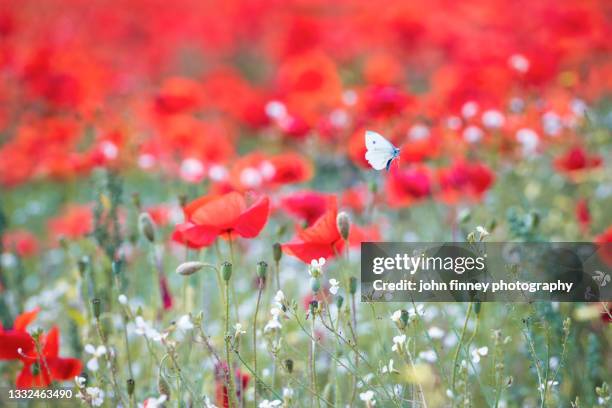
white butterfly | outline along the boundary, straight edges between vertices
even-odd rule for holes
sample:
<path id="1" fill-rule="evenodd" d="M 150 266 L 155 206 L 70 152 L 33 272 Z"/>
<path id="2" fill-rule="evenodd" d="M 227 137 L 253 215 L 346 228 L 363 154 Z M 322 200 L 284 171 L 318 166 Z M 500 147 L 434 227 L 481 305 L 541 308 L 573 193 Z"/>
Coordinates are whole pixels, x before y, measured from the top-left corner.
<path id="1" fill-rule="evenodd" d="M 365 142 L 367 150 L 365 157 L 369 164 L 376 170 L 386 169 L 388 172 L 392 161 L 399 157 L 400 150 L 378 133 L 371 131 L 365 131 Z"/>

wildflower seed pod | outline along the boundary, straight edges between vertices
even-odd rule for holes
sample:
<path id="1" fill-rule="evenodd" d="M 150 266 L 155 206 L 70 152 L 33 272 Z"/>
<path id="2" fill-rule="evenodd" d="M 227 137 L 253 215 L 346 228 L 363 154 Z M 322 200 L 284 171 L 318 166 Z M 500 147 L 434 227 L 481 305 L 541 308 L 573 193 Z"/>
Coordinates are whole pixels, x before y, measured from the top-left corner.
<path id="1" fill-rule="evenodd" d="M 353 277 L 350 277 L 349 282 L 349 291 L 351 295 L 354 295 L 356 293 L 357 289 L 357 278 Z"/>
<path id="2" fill-rule="evenodd" d="M 140 233 L 150 242 L 153 243 L 155 240 L 155 229 L 153 221 L 151 217 L 148 213 L 140 213 L 138 221 Z"/>
<path id="3" fill-rule="evenodd" d="M 282 256 L 282 251 L 281 244 L 277 242 L 273 244 L 273 254 L 274 260 L 275 262 L 279 262 L 281 260 Z"/>
<path id="4" fill-rule="evenodd" d="M 161 394 L 165 394 L 166 395 L 168 400 L 170 399 L 170 388 L 166 380 L 160 375 L 159 374 L 157 384 L 158 392 L 161 396 Z"/>
<path id="5" fill-rule="evenodd" d="M 188 276 L 193 274 L 201 270 L 205 265 L 204 263 L 197 261 L 192 261 L 188 262 L 185 262 L 179 265 L 176 270 L 176 273 L 183 276 Z"/>
<path id="6" fill-rule="evenodd" d="M 336 305 L 338 309 L 341 309 L 343 304 L 344 300 L 343 296 L 339 295 L 336 298 Z"/>
<path id="7" fill-rule="evenodd" d="M 340 212 L 337 216 L 336 221 L 338 230 L 341 236 L 345 241 L 348 240 L 350 229 L 350 219 L 349 215 L 345 212 Z"/>
<path id="8" fill-rule="evenodd" d="M 312 277 L 311 280 L 310 285 L 311 283 L 311 288 L 312 292 L 316 294 L 320 289 L 320 285 L 321 287 L 320 280 L 316 277 Z"/>
<path id="9" fill-rule="evenodd" d="M 77 264 L 80 275 L 83 277 L 85 273 L 88 269 L 90 264 L 90 260 L 88 256 L 84 256 L 78 260 Z"/>
<path id="10" fill-rule="evenodd" d="M 260 261 L 257 266 L 257 276 L 260 278 L 265 279 L 267 273 L 268 265 L 265 261 Z"/>
<path id="11" fill-rule="evenodd" d="M 101 311 L 101 302 L 99 298 L 95 298 L 91 301 L 92 305 L 92 309 L 94 317 L 97 319 L 100 317 Z"/>
<path id="12" fill-rule="evenodd" d="M 285 366 L 289 374 L 291 374 L 293 372 L 293 368 L 294 364 L 293 360 L 289 359 L 285 360 Z"/>
<path id="13" fill-rule="evenodd" d="M 127 385 L 127 391 L 129 396 L 133 395 L 135 387 L 135 381 L 131 378 L 129 379 L 128 379 L 126 383 Z"/>
<path id="14" fill-rule="evenodd" d="M 232 273 L 232 264 L 228 262 L 224 262 L 221 267 L 222 277 L 225 282 L 227 282 L 231 279 Z"/>

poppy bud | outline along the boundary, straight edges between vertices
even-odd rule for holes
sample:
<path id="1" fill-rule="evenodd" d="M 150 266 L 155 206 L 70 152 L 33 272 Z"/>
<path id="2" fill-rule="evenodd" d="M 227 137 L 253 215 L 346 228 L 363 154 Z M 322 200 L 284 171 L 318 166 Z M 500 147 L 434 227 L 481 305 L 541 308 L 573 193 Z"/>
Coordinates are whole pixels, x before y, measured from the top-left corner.
<path id="1" fill-rule="evenodd" d="M 314 277 L 312 278 L 311 279 L 311 289 L 313 293 L 317 293 L 320 289 L 320 281 L 318 278 Z"/>
<path id="2" fill-rule="evenodd" d="M 273 248 L 273 254 L 274 260 L 275 262 L 279 262 L 281 260 L 282 256 L 282 251 L 281 244 L 277 242 L 278 243 L 274 243 Z"/>
<path id="3" fill-rule="evenodd" d="M 291 374 L 293 370 L 293 365 L 294 365 L 293 361 L 294 360 L 289 359 L 285 360 L 285 366 L 289 374 Z"/>
<path id="4" fill-rule="evenodd" d="M 350 230 L 350 218 L 346 212 L 340 212 L 337 216 L 336 220 L 338 231 L 343 239 L 346 241 L 348 239 Z"/>
<path id="5" fill-rule="evenodd" d="M 232 264 L 228 262 L 224 262 L 221 267 L 223 281 L 227 282 L 230 280 L 232 273 Z"/>
<path id="6" fill-rule="evenodd" d="M 356 293 L 357 289 L 357 278 L 353 277 L 350 277 L 349 282 L 349 291 L 351 295 L 354 295 Z"/>
<path id="7" fill-rule="evenodd" d="M 188 198 L 186 194 L 180 194 L 178 197 L 179 203 L 181 207 L 185 207 L 186 206 L 188 202 Z"/>
<path id="8" fill-rule="evenodd" d="M 403 324 L 403 327 L 407 326 L 409 318 L 409 314 L 407 310 L 402 309 L 401 312 L 400 319 Z"/>
<path id="9" fill-rule="evenodd" d="M 84 275 L 88 268 L 90 264 L 90 260 L 88 256 L 84 256 L 79 259 L 77 263 L 78 269 L 82 277 Z"/>
<path id="10" fill-rule="evenodd" d="M 341 295 L 338 295 L 336 298 L 336 305 L 338 309 L 341 309 L 342 305 L 343 305 L 344 299 Z"/>
<path id="11" fill-rule="evenodd" d="M 139 229 L 142 235 L 146 237 L 149 242 L 154 242 L 155 238 L 155 229 L 153 221 L 148 213 L 140 213 L 138 221 L 139 225 Z"/>
<path id="12" fill-rule="evenodd" d="M 112 271 L 114 275 L 119 275 L 122 269 L 124 261 L 122 260 L 124 259 L 117 259 L 119 260 L 114 260 L 111 265 Z"/>
<path id="13" fill-rule="evenodd" d="M 93 314 L 96 319 L 98 319 L 101 313 L 101 302 L 99 298 L 95 298 L 91 301 L 92 303 L 92 308 Z"/>
<path id="14" fill-rule="evenodd" d="M 131 378 L 127 380 L 127 390 L 129 396 L 133 395 L 135 387 L 135 381 Z"/>
<path id="15" fill-rule="evenodd" d="M 268 265 L 265 261 L 260 261 L 257 266 L 257 273 L 258 277 L 263 279 L 266 277 Z"/>
<path id="16" fill-rule="evenodd" d="M 169 400 L 170 396 L 170 388 L 168 384 L 164 378 L 163 378 L 160 374 L 158 378 L 157 385 L 158 392 L 161 396 L 161 394 L 165 394 Z"/>
<path id="17" fill-rule="evenodd" d="M 140 210 L 141 208 L 141 202 L 140 195 L 138 192 L 134 192 L 132 195 L 132 202 L 137 209 Z"/>
<path id="18" fill-rule="evenodd" d="M 204 263 L 196 261 L 191 261 L 189 262 L 185 262 L 179 265 L 176 270 L 176 273 L 183 276 L 188 276 L 193 274 L 197 272 L 202 269 L 205 265 Z"/>
<path id="19" fill-rule="evenodd" d="M 315 298 L 315 300 L 313 300 L 309 303 L 309 307 L 310 313 L 314 315 L 318 308 L 318 302 Z"/>

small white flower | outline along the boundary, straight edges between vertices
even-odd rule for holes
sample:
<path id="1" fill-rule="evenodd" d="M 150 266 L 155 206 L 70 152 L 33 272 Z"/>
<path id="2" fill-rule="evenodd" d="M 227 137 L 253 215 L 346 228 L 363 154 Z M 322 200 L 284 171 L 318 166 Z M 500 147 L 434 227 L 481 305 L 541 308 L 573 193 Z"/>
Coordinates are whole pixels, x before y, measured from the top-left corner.
<path id="1" fill-rule="evenodd" d="M 374 394 L 375 393 L 371 390 L 368 390 L 368 391 L 361 393 L 360 392 L 359 398 L 360 396 L 360 400 L 364 401 L 367 405 L 371 406 L 375 405 Z"/>
<path id="2" fill-rule="evenodd" d="M 393 342 L 392 351 L 401 352 L 406 341 L 406 335 L 402 334 L 403 335 L 394 336 L 393 338 Z"/>
<path id="3" fill-rule="evenodd" d="M 338 281 L 335 279 L 330 279 L 329 282 L 331 286 L 329 290 L 333 295 L 336 295 L 338 293 L 339 287 L 339 281 Z"/>
<path id="4" fill-rule="evenodd" d="M 476 115 L 478 111 L 479 107 L 477 103 L 473 101 L 470 101 L 465 103 L 462 107 L 461 112 L 464 118 L 468 119 Z"/>
<path id="5" fill-rule="evenodd" d="M 480 236 L 480 240 L 485 237 L 490 235 L 490 233 L 482 226 L 478 226 L 476 227 L 476 231 Z"/>
<path id="6" fill-rule="evenodd" d="M 484 346 L 484 347 L 477 348 L 473 350 L 472 350 L 471 354 L 472 358 L 472 362 L 476 364 L 480 362 L 481 358 L 482 357 L 486 356 L 488 353 L 488 347 Z"/>
<path id="7" fill-rule="evenodd" d="M 400 321 L 402 314 L 402 310 L 397 309 L 391 316 L 391 320 L 396 323 L 397 323 Z"/>
<path id="8" fill-rule="evenodd" d="M 294 395 L 294 390 L 291 388 L 286 388 L 288 387 L 284 388 L 283 389 L 283 397 L 287 399 L 292 399 Z"/>
<path id="9" fill-rule="evenodd" d="M 103 402 L 104 404 L 104 399 L 105 395 L 104 391 L 96 387 L 87 387 L 86 389 L 86 393 L 89 397 L 91 402 L 91 405 L 95 407 L 102 406 Z"/>
<path id="10" fill-rule="evenodd" d="M 85 384 L 86 380 L 84 377 L 79 376 L 75 376 L 74 379 L 74 381 L 78 388 L 82 388 Z"/>
<path id="11" fill-rule="evenodd" d="M 388 364 L 383 366 L 381 371 L 384 375 L 384 373 L 390 373 L 388 374 L 395 373 L 399 373 L 399 371 L 394 368 L 394 360 L 392 359 L 390 359 Z"/>
<path id="12" fill-rule="evenodd" d="M 100 358 L 107 353 L 107 348 L 103 345 L 98 346 L 97 348 L 91 344 L 87 344 L 84 348 L 85 351 L 93 356 L 87 363 L 87 368 L 91 371 L 97 371 L 99 368 L 98 358 Z"/>
<path id="13" fill-rule="evenodd" d="M 557 381 L 548 380 L 547 384 L 547 388 L 549 388 L 549 389 L 559 384 L 559 382 Z M 538 389 L 542 391 L 545 389 L 544 384 L 540 384 L 538 388 Z"/>
<path id="14" fill-rule="evenodd" d="M 312 276 L 316 276 L 321 274 L 322 273 L 322 269 L 325 263 L 325 258 L 321 257 L 322 258 L 312 260 L 308 269 L 310 275 Z"/>
<path id="15" fill-rule="evenodd" d="M 418 356 L 421 359 L 430 363 L 433 363 L 437 361 L 437 355 L 435 351 L 433 350 L 427 350 L 419 353 Z"/>
<path id="16" fill-rule="evenodd" d="M 180 317 L 176 323 L 177 328 L 182 331 L 185 331 L 192 330 L 194 327 L 193 323 L 192 323 L 189 315 L 184 315 Z"/>
<path id="17" fill-rule="evenodd" d="M 491 109 L 484 112 L 482 116 L 482 122 L 485 127 L 497 129 L 502 127 L 505 123 L 505 118 L 502 112 L 497 110 Z"/>
<path id="18" fill-rule="evenodd" d="M 278 400 L 268 401 L 270 400 L 265 399 L 259 404 L 259 408 L 274 408 L 282 406 L 282 401 Z"/>
<path id="19" fill-rule="evenodd" d="M 520 54 L 514 54 L 509 58 L 508 62 L 510 67 L 520 73 L 525 73 L 529 70 L 530 64 L 530 62 L 524 55 Z"/>
<path id="20" fill-rule="evenodd" d="M 128 299 L 126 295 L 125 294 L 121 294 L 118 296 L 118 300 L 121 305 L 127 305 L 128 301 Z"/>
<path id="21" fill-rule="evenodd" d="M 151 397 L 146 400 L 144 404 L 139 404 L 139 407 L 154 408 L 159 408 L 163 407 L 163 403 L 167 400 L 167 396 L 165 394 L 161 394 L 158 398 Z"/>
<path id="22" fill-rule="evenodd" d="M 433 339 L 440 339 L 444 337 L 445 333 L 443 330 L 436 326 L 433 326 L 428 329 L 428 335 Z"/>
<path id="23" fill-rule="evenodd" d="M 237 322 L 234 326 L 235 332 L 234 336 L 237 337 L 238 337 L 243 334 L 246 334 L 246 332 L 247 331 L 243 330 L 242 324 L 238 323 Z"/>
<path id="24" fill-rule="evenodd" d="M 280 290 L 278 290 L 274 298 L 274 300 L 279 307 L 282 306 L 282 305 L 286 298 L 285 297 L 284 293 Z"/>

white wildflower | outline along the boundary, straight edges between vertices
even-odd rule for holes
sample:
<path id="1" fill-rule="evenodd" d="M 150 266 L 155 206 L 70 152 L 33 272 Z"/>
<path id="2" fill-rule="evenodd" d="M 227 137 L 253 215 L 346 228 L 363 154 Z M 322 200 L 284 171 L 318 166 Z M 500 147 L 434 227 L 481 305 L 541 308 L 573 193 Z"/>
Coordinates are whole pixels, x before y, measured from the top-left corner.
<path id="1" fill-rule="evenodd" d="M 106 346 L 102 345 L 98 346 L 97 348 L 91 344 L 86 344 L 84 349 L 87 353 L 92 355 L 92 357 L 87 363 L 87 368 L 91 371 L 96 372 L 99 368 L 98 359 L 105 355 L 107 352 Z"/>
<path id="2" fill-rule="evenodd" d="M 393 342 L 392 351 L 401 352 L 406 341 L 406 335 L 402 334 L 403 335 L 394 336 L 393 338 Z"/>
<path id="3" fill-rule="evenodd" d="M 472 358 L 472 362 L 476 364 L 480 362 L 480 359 L 488 354 L 488 347 L 484 346 L 484 347 L 477 348 L 473 350 L 472 350 L 471 354 Z"/>
<path id="4" fill-rule="evenodd" d="M 338 281 L 335 279 L 330 279 L 329 282 L 331 286 L 329 290 L 333 295 L 336 295 L 338 293 L 339 287 L 339 281 Z"/>

